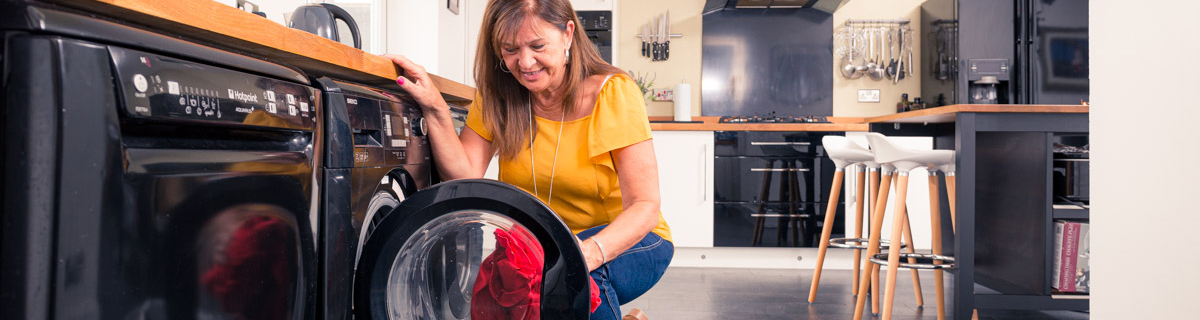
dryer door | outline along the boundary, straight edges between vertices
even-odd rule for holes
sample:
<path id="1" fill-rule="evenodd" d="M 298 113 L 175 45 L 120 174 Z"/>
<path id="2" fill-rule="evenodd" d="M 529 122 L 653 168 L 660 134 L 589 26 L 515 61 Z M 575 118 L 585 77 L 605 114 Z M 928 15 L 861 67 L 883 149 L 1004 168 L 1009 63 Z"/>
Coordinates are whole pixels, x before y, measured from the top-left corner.
<path id="1" fill-rule="evenodd" d="M 524 191 L 497 181 L 480 179 L 445 182 L 415 193 L 381 221 L 365 243 L 355 276 L 355 312 L 358 319 L 485 319 L 490 318 L 533 319 L 588 319 L 588 273 L 575 237 L 560 219 L 541 202 Z"/>

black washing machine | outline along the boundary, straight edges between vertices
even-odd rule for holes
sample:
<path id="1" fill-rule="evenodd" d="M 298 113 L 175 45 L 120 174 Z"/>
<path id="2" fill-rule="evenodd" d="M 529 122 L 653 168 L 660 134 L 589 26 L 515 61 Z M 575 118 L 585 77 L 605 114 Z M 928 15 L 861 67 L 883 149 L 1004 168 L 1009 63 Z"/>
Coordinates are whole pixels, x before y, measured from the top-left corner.
<path id="1" fill-rule="evenodd" d="M 432 154 L 419 108 L 408 95 L 323 78 L 315 80 L 324 90 L 326 122 L 323 199 L 324 221 L 323 262 L 325 290 L 322 295 L 324 319 L 470 319 L 473 312 L 508 312 L 512 310 L 481 310 L 481 301 L 474 298 L 481 272 L 487 272 L 489 263 L 505 245 L 497 243 L 497 239 L 521 242 L 521 246 L 544 252 L 544 267 L 541 273 L 539 313 L 543 319 L 588 319 L 588 274 L 573 234 L 553 212 L 527 193 L 501 182 L 485 180 L 459 180 L 439 183 L 432 166 Z"/>
<path id="2" fill-rule="evenodd" d="M 3 179 L 0 248 L 0 319 L 316 319 L 318 284 L 319 174 L 322 113 L 318 92 L 302 73 L 287 67 L 37 3 L 0 1 L 0 62 L 3 66 L 2 106 Z"/>

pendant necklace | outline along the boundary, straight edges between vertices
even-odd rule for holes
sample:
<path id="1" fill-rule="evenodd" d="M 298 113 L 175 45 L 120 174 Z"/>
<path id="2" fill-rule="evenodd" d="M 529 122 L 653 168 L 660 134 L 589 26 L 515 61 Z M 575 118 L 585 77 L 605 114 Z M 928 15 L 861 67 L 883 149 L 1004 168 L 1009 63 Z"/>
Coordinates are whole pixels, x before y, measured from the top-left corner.
<path id="1" fill-rule="evenodd" d="M 527 102 L 527 106 L 529 106 L 530 145 L 530 157 L 535 197 L 537 197 L 538 193 L 536 167 L 534 161 L 534 134 L 533 129 L 534 125 L 533 118 L 533 112 L 531 104 Z M 552 200 L 553 184 L 558 152 L 562 137 L 561 136 L 565 119 L 566 108 L 564 105 L 563 114 L 560 120 L 560 128 L 558 134 L 554 156 L 552 163 L 550 178 L 550 186 L 546 205 L 549 206 Z"/>

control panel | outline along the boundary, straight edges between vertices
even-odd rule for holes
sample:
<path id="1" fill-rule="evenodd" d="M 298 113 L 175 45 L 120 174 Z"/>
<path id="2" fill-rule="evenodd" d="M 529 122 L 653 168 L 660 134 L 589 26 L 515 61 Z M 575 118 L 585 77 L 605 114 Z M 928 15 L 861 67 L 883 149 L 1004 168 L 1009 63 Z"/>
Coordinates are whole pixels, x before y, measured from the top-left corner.
<path id="1" fill-rule="evenodd" d="M 116 70 L 118 87 L 123 97 L 123 108 L 129 117 L 159 120 L 176 120 L 301 130 L 312 130 L 316 121 L 318 92 L 313 88 L 290 82 L 134 50 L 110 47 L 110 53 Z"/>
<path id="2" fill-rule="evenodd" d="M 426 125 L 419 108 L 409 96 L 382 90 L 338 82 L 343 93 L 353 137 L 354 151 L 354 161 L 357 166 L 394 165 L 427 163 L 431 154 L 426 136 Z"/>

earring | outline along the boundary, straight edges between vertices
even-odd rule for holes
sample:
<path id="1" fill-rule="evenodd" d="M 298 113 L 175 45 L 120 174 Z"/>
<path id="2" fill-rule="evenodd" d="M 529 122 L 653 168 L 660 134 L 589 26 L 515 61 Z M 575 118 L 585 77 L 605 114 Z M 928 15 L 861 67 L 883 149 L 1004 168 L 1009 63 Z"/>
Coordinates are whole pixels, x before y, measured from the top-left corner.
<path id="1" fill-rule="evenodd" d="M 506 73 L 511 73 L 511 71 L 510 70 L 506 68 L 505 64 L 502 62 L 498 64 L 498 68 L 503 72 Z"/>
<path id="2" fill-rule="evenodd" d="M 570 54 L 569 47 L 565 49 L 565 58 L 564 65 L 569 64 L 570 58 Z"/>

